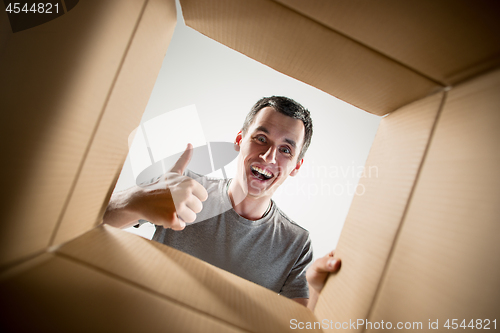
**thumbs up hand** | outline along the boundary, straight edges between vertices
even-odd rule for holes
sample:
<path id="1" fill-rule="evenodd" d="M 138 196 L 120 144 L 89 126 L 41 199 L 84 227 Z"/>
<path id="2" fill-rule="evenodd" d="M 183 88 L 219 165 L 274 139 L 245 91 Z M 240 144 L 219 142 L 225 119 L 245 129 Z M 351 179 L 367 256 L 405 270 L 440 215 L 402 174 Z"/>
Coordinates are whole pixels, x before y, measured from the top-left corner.
<path id="1" fill-rule="evenodd" d="M 154 183 L 144 186 L 137 186 L 125 191 L 113 194 L 103 218 L 103 222 L 117 227 L 124 228 L 136 224 L 138 219 L 145 219 L 157 225 L 176 230 L 182 230 L 189 223 L 196 219 L 196 214 L 203 210 L 202 202 L 208 198 L 208 193 L 203 186 L 190 177 L 182 176 L 193 154 L 193 145 L 189 145 L 171 170 L 160 177 Z"/>
<path id="2" fill-rule="evenodd" d="M 182 230 L 185 226 L 187 221 L 189 223 L 195 221 L 197 212 L 198 213 L 203 209 L 202 202 L 206 200 L 208 196 L 206 189 L 200 184 L 191 178 L 182 175 L 184 172 L 191 159 L 193 152 L 193 148 L 191 144 L 188 144 L 187 148 L 170 171 L 164 175 L 165 184 L 170 192 L 175 208 L 176 214 L 173 216 L 170 228 L 177 230 Z"/>

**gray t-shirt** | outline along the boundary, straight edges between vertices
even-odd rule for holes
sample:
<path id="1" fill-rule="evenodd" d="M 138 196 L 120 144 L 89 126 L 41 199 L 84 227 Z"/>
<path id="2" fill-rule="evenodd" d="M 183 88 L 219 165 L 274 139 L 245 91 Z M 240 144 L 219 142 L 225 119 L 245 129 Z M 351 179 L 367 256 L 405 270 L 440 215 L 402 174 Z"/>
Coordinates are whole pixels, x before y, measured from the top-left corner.
<path id="1" fill-rule="evenodd" d="M 185 174 L 195 179 L 207 189 L 208 199 L 203 204 L 203 210 L 198 214 L 195 222 L 188 224 L 184 230 L 176 231 L 157 226 L 153 239 L 182 251 L 230 272 L 274 291 L 289 298 L 308 298 L 308 287 L 306 279 L 306 269 L 312 260 L 312 248 L 308 231 L 298 225 L 291 220 L 272 202 L 271 210 L 262 219 L 254 221 L 245 219 L 237 214 L 233 209 L 227 192 L 228 180 L 203 177 L 189 171 Z"/>

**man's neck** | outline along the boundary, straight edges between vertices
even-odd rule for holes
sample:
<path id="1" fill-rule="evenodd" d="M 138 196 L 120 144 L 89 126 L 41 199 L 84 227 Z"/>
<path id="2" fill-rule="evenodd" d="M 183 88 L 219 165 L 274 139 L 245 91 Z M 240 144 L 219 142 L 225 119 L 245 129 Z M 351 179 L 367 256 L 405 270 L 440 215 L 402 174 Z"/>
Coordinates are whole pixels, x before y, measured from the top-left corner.
<path id="1" fill-rule="evenodd" d="M 271 201 L 269 197 L 265 197 L 257 198 L 246 195 L 243 190 L 241 186 L 233 179 L 230 184 L 228 191 L 229 198 L 230 198 L 233 208 L 237 214 L 249 220 L 258 220 L 262 218 L 267 212 L 270 207 Z"/>

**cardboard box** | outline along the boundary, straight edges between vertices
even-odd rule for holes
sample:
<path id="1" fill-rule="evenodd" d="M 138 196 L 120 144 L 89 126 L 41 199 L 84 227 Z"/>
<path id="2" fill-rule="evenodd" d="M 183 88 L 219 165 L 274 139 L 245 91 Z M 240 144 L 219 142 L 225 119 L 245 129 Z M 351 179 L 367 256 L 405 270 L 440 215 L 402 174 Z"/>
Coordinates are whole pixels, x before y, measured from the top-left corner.
<path id="1" fill-rule="evenodd" d="M 413 330 L 452 326 L 454 318 L 469 325 L 495 328 L 500 301 L 499 187 L 500 97 L 500 8 L 495 1 L 394 1 L 198 0 L 181 0 L 186 24 L 214 39 L 269 66 L 375 114 L 384 115 L 367 163 L 378 167 L 379 178 L 364 178 L 365 195 L 355 197 L 336 252 L 343 261 L 342 271 L 330 277 L 314 313 L 284 297 L 172 249 L 105 226 L 98 226 L 127 152 L 127 135 L 139 123 L 175 25 L 174 1 L 110 1 L 80 1 L 70 12 L 34 29 L 11 33 L 6 15 L 0 15 L 0 57 L 3 151 L 8 161 L 2 164 L 2 213 L 4 220 L 0 246 L 2 329 L 9 331 L 70 331 L 277 332 L 293 330 L 292 321 L 312 324 L 315 330 L 371 331 L 390 321 L 392 329 L 409 324 Z M 135 259 L 146 256 L 147 262 Z"/>

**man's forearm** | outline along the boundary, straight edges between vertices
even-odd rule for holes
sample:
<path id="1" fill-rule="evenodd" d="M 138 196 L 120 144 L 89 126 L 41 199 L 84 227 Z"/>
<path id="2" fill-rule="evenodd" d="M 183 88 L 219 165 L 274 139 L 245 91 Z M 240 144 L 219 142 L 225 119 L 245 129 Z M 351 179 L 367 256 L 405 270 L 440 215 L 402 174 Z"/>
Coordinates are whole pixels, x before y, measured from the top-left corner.
<path id="1" fill-rule="evenodd" d="M 313 288 L 309 288 L 309 299 L 307 303 L 307 307 L 312 311 L 314 311 L 315 307 L 319 297 L 319 293 L 314 289 Z"/>
<path id="2" fill-rule="evenodd" d="M 126 228 L 135 225 L 140 217 L 134 212 L 130 208 L 130 199 L 136 189 L 132 188 L 130 189 L 113 194 L 108 205 L 103 218 L 103 223 L 119 228 Z"/>
<path id="3" fill-rule="evenodd" d="M 313 288 L 309 287 L 309 298 L 293 298 L 292 300 L 304 306 L 309 308 L 313 312 L 319 297 L 319 293 L 315 290 Z"/>

